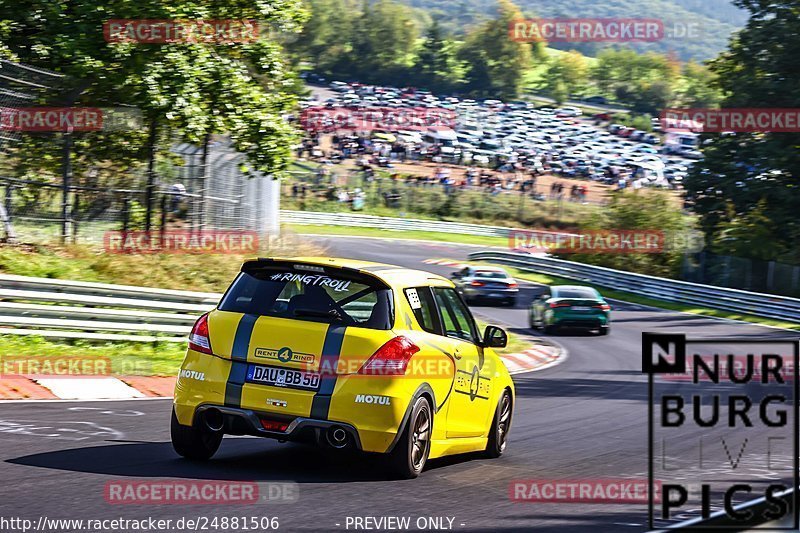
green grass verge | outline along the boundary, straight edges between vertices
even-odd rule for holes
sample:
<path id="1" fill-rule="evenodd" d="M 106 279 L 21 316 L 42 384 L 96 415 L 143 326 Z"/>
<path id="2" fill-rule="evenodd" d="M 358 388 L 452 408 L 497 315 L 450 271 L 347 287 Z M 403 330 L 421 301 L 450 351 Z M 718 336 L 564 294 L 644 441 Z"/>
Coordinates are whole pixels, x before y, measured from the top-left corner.
<path id="1" fill-rule="evenodd" d="M 169 376 L 176 376 L 187 347 L 182 343 L 166 342 L 162 343 L 106 342 L 100 343 L 81 340 L 59 342 L 36 336 L 0 335 L 0 363 L 16 369 L 15 362 L 26 359 L 47 358 L 78 358 L 82 360 L 97 358 L 107 358 L 110 363 L 110 373 L 114 375 Z"/>
<path id="2" fill-rule="evenodd" d="M 78 358 L 82 361 L 93 359 L 106 359 L 110 365 L 110 374 L 118 376 L 173 376 L 177 374 L 186 351 L 186 345 L 182 343 L 167 342 L 155 344 L 126 342 L 122 343 L 95 343 L 79 340 L 72 342 L 58 342 L 35 336 L 22 336 L 0 335 L 0 365 L 5 365 L 3 369 L 16 368 L 15 364 L 20 361 L 27 365 L 27 360 L 42 358 Z M 520 336 L 508 333 L 508 344 L 506 348 L 494 350 L 499 354 L 520 352 L 530 347 L 530 341 Z M 486 323 L 479 321 L 481 333 L 485 328 Z"/>
<path id="3" fill-rule="evenodd" d="M 298 225 L 284 225 L 284 229 L 300 234 L 336 235 L 373 237 L 416 240 L 426 240 L 465 244 L 472 244 L 497 247 L 508 247 L 508 239 L 503 237 L 479 236 L 445 233 L 434 231 L 402 231 L 386 230 L 375 228 L 336 226 Z"/>
<path id="4" fill-rule="evenodd" d="M 529 339 L 519 335 L 507 332 L 508 338 L 508 343 L 506 347 L 501 349 L 495 348 L 492 350 L 501 355 L 519 353 L 527 349 L 531 348 L 532 343 Z M 476 319 L 481 335 L 482 335 L 487 325 L 491 323 L 478 319 Z"/>
<path id="5" fill-rule="evenodd" d="M 240 254 L 198 254 L 188 253 L 140 254 L 118 254 L 105 252 L 102 245 L 92 244 L 67 245 L 49 244 L 0 245 L 0 273 L 70 280 L 209 292 L 222 292 L 235 277 L 244 261 L 255 256 L 295 256 L 324 254 L 324 250 L 311 244 L 286 237 L 275 243 L 262 243 L 258 253 Z"/>

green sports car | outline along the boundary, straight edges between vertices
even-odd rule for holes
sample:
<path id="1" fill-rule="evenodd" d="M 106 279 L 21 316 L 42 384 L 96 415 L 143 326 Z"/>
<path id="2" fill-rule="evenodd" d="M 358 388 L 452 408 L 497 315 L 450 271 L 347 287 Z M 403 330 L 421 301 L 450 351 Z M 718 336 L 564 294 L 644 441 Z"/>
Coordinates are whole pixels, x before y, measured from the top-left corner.
<path id="1" fill-rule="evenodd" d="M 610 306 L 594 288 L 582 286 L 561 285 L 546 287 L 544 293 L 533 301 L 529 310 L 529 323 L 532 328 L 537 329 L 542 328 L 548 333 L 553 333 L 560 327 L 567 327 L 582 328 L 599 331 L 600 335 L 608 335 L 610 328 Z"/>

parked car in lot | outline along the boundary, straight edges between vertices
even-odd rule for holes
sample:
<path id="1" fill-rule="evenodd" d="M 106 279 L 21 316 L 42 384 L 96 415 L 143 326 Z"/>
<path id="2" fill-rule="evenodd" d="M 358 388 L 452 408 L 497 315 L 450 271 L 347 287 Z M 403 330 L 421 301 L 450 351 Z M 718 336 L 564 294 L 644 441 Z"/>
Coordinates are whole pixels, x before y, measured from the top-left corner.
<path id="1" fill-rule="evenodd" d="M 451 278 L 456 286 L 457 291 L 461 294 L 468 303 L 479 300 L 486 301 L 500 301 L 508 305 L 515 305 L 519 291 L 517 282 L 502 268 L 492 267 L 472 267 L 468 266 L 457 272 L 452 273 Z"/>
<path id="2" fill-rule="evenodd" d="M 610 330 L 610 315 L 611 307 L 595 288 L 583 286 L 561 285 L 546 287 L 542 295 L 533 301 L 529 309 L 529 326 L 534 329 L 543 329 L 548 333 L 553 333 L 562 327 L 573 327 L 599 331 L 599 335 L 607 335 Z"/>

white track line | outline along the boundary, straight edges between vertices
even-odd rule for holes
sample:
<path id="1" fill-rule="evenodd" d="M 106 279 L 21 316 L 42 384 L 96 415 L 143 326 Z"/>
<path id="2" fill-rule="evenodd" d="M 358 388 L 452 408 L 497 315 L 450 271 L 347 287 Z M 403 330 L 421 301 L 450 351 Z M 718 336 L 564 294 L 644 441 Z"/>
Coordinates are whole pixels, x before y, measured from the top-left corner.
<path id="1" fill-rule="evenodd" d="M 104 377 L 102 378 L 43 378 L 33 380 L 38 384 L 48 389 L 56 396 L 61 399 L 81 400 L 92 399 L 128 399 L 145 397 L 143 393 L 114 377 Z"/>

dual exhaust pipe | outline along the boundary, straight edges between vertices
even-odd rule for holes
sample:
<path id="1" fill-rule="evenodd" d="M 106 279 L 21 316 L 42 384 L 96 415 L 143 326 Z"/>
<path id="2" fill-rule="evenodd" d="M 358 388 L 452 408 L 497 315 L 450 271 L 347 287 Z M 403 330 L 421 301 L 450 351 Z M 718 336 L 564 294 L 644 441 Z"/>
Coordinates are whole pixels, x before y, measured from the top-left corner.
<path id="1" fill-rule="evenodd" d="M 332 447 L 336 449 L 343 449 L 349 446 L 352 441 L 350 434 L 341 426 L 335 425 L 325 430 L 325 441 Z M 215 408 L 210 408 L 203 411 L 201 419 L 203 425 L 211 432 L 217 433 L 223 430 L 225 424 L 225 420 L 224 416 L 220 410 Z"/>

